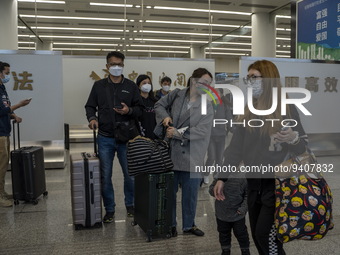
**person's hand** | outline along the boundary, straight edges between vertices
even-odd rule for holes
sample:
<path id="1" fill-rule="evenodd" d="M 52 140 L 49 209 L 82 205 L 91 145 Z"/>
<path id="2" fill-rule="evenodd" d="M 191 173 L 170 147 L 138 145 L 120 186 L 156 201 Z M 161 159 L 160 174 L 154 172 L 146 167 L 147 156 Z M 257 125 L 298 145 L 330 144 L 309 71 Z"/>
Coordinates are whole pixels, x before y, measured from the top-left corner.
<path id="1" fill-rule="evenodd" d="M 22 107 L 28 105 L 31 101 L 31 99 L 26 99 L 19 102 L 20 107 Z"/>
<path id="2" fill-rule="evenodd" d="M 88 126 L 89 126 L 90 129 L 95 130 L 98 128 L 98 124 L 97 120 L 91 120 Z"/>
<path id="3" fill-rule="evenodd" d="M 162 123 L 164 127 L 169 127 L 170 125 L 171 123 L 172 125 L 172 118 L 171 117 L 167 117 L 163 119 Z"/>
<path id="4" fill-rule="evenodd" d="M 116 108 L 113 108 L 115 112 L 116 112 L 122 115 L 128 114 L 129 110 L 129 108 L 126 104 L 122 102 L 121 105 L 124 107 L 120 109 Z"/>
<path id="5" fill-rule="evenodd" d="M 174 135 L 177 129 L 171 126 L 167 128 L 166 131 L 166 137 L 169 138 L 173 138 Z"/>
<path id="6" fill-rule="evenodd" d="M 224 184 L 224 182 L 220 180 L 218 180 L 215 185 L 214 188 L 214 195 L 217 200 L 223 201 L 225 198 L 225 196 L 223 192 Z"/>
<path id="7" fill-rule="evenodd" d="M 22 118 L 19 117 L 15 115 L 14 118 L 13 118 L 15 123 L 21 123 L 22 122 Z"/>
<path id="8" fill-rule="evenodd" d="M 299 134 L 295 131 L 294 131 L 289 127 L 287 130 L 278 132 L 275 135 L 274 133 L 274 138 L 276 142 L 282 143 L 287 142 L 285 143 L 290 143 L 296 139 L 296 136 Z"/>

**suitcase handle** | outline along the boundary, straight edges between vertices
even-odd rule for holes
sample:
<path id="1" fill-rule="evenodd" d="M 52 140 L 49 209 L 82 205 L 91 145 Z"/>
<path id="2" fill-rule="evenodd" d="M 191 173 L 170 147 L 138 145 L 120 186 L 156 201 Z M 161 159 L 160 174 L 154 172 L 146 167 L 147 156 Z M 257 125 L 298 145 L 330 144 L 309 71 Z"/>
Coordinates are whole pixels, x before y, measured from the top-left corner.
<path id="1" fill-rule="evenodd" d="M 15 123 L 17 123 L 17 131 L 18 145 L 18 149 L 20 149 L 20 135 L 19 122 L 17 122 L 13 120 L 12 122 L 13 128 L 13 141 L 14 151 L 16 148 L 16 141 L 15 136 L 16 138 L 15 131 Z"/>
<path id="2" fill-rule="evenodd" d="M 96 129 L 97 129 L 96 125 L 94 125 L 93 132 L 94 146 L 94 153 L 97 158 L 98 155 L 97 146 L 97 142 Z"/>

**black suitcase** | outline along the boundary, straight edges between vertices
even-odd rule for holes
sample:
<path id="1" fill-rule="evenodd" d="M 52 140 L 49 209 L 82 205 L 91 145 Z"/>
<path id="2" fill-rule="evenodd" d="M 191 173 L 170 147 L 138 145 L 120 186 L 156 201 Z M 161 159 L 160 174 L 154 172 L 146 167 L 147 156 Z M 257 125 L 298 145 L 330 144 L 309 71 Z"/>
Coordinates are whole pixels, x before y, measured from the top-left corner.
<path id="1" fill-rule="evenodd" d="M 13 137 L 14 149 L 11 153 L 11 165 L 12 187 L 14 204 L 17 205 L 19 202 L 21 200 L 35 204 L 39 203 L 38 202 L 38 198 L 42 195 L 47 197 L 45 174 L 44 160 L 44 156 L 43 147 L 37 146 L 24 147 L 20 148 L 20 141 L 19 122 L 17 126 L 18 140 L 18 149 L 15 149 L 15 124 L 13 121 Z"/>
<path id="2" fill-rule="evenodd" d="M 133 226 L 138 224 L 147 235 L 147 241 L 151 241 L 154 236 L 170 238 L 171 237 L 172 219 L 172 210 L 174 198 L 174 176 L 173 172 L 165 172 L 167 173 L 153 174 L 142 174 L 135 176 L 135 197 L 134 220 L 132 223 Z"/>
<path id="3" fill-rule="evenodd" d="M 94 130 L 94 154 L 86 153 L 84 152 L 71 155 L 71 190 L 73 223 L 76 230 L 82 229 L 84 227 L 102 227 L 101 188 L 100 162 L 97 156 L 96 139 L 96 134 Z"/>

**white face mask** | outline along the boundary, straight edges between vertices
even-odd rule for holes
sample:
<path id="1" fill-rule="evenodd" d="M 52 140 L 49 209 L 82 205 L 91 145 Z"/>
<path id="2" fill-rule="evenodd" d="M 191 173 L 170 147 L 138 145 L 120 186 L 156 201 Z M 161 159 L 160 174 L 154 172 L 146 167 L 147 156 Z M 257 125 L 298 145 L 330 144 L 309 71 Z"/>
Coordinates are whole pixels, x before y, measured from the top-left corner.
<path id="1" fill-rule="evenodd" d="M 9 82 L 10 78 L 10 75 L 4 75 L 4 78 L 1 79 L 3 83 L 5 83 Z"/>
<path id="2" fill-rule="evenodd" d="M 262 81 L 261 80 L 257 80 L 252 84 L 248 83 L 247 86 L 252 88 L 252 96 L 257 99 L 258 98 L 262 95 L 263 91 Z"/>
<path id="3" fill-rule="evenodd" d="M 109 69 L 110 74 L 113 76 L 117 77 L 122 75 L 123 71 L 123 67 L 117 65 L 115 66 L 111 66 Z"/>
<path id="4" fill-rule="evenodd" d="M 150 92 L 152 87 L 151 84 L 143 84 L 141 87 L 141 91 L 147 93 L 149 93 Z"/>
<path id="5" fill-rule="evenodd" d="M 168 92 L 170 90 L 170 86 L 168 85 L 164 85 L 162 88 L 163 91 Z"/>

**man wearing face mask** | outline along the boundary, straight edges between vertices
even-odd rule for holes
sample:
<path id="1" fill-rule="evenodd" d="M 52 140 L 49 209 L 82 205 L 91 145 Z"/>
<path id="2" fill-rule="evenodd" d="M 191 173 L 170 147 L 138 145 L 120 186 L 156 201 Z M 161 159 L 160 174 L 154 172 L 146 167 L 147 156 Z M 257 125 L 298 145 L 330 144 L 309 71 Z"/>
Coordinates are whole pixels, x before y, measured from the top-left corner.
<path id="1" fill-rule="evenodd" d="M 155 93 L 155 99 L 158 100 L 166 95 L 170 92 L 170 88 L 172 80 L 168 77 L 166 76 L 161 79 L 161 89 L 157 90 Z"/>
<path id="2" fill-rule="evenodd" d="M 11 130 L 10 119 L 15 119 L 13 120 L 19 123 L 23 120 L 21 118 L 14 114 L 14 110 L 24 106 L 30 103 L 30 99 L 22 100 L 18 104 L 12 105 L 10 101 L 4 84 L 9 82 L 10 78 L 10 65 L 7 63 L 0 62 L 0 96 L 1 100 L 0 105 L 0 164 L 0 206 L 4 207 L 8 207 L 12 206 L 12 195 L 7 194 L 5 190 L 5 176 L 8 168 L 10 151 L 10 142 L 9 138 Z"/>
<path id="3" fill-rule="evenodd" d="M 95 82 L 90 93 L 88 100 L 85 106 L 87 118 L 89 122 L 89 128 L 94 129 L 99 128 L 98 135 L 98 148 L 102 180 L 102 191 L 103 201 L 106 213 L 103 219 L 103 223 L 109 223 L 113 221 L 115 210 L 114 188 L 112 182 L 112 174 L 113 160 L 116 152 L 121 166 L 124 177 L 124 186 L 125 204 L 128 216 L 132 218 L 134 211 L 134 181 L 128 174 L 127 158 L 126 153 L 126 144 L 120 142 L 115 139 L 114 126 L 117 122 L 126 122 L 138 118 L 142 112 L 142 103 L 138 88 L 134 82 L 124 77 L 123 71 L 125 55 L 117 51 L 108 53 L 106 58 L 107 62 L 106 66 L 109 72 L 109 76 L 101 80 Z M 109 107 L 112 103 L 113 110 Z"/>

